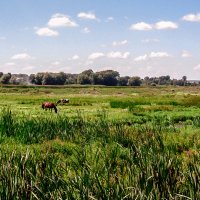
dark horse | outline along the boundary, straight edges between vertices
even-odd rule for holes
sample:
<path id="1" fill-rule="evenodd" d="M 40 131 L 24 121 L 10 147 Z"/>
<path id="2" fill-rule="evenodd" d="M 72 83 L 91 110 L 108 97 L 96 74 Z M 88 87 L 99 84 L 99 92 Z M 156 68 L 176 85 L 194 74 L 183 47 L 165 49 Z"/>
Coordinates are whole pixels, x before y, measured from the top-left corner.
<path id="1" fill-rule="evenodd" d="M 57 114 L 57 109 L 55 104 L 50 102 L 45 102 L 43 103 L 42 104 L 42 108 L 46 110 L 49 109 L 52 111 L 53 108 Z"/>
<path id="2" fill-rule="evenodd" d="M 69 99 L 61 99 L 57 101 L 57 104 L 61 103 L 62 104 L 69 103 Z"/>

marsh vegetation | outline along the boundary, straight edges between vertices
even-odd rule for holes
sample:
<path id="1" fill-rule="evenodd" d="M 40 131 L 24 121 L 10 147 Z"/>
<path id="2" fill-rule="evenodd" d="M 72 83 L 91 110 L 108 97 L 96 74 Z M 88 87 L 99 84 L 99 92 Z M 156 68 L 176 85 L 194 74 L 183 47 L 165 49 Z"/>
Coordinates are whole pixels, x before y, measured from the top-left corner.
<path id="1" fill-rule="evenodd" d="M 200 87 L 146 87 L 142 88 L 126 87 L 69 87 L 60 87 L 8 86 L 0 88 L 0 106 L 1 110 L 0 117 L 0 199 L 7 199 L 200 199 L 200 194 L 200 99 Z M 58 113 L 43 110 L 41 106 L 44 101 L 56 102 L 63 97 L 71 100 L 69 104 L 57 106 Z"/>

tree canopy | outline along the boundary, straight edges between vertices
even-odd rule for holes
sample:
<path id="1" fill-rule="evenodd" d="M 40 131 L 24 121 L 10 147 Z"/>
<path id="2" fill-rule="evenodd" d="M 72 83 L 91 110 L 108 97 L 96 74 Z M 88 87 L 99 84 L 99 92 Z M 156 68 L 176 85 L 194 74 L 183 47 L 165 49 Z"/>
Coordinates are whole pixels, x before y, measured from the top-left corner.
<path id="1" fill-rule="evenodd" d="M 155 77 L 151 77 L 147 76 L 142 79 L 138 76 L 120 76 L 119 72 L 112 70 L 106 70 L 95 72 L 91 69 L 88 69 L 78 74 L 74 74 L 61 72 L 57 73 L 49 72 L 39 72 L 35 74 L 29 74 L 31 75 L 23 74 L 16 74 L 6 73 L 0 72 L 0 84 L 24 84 L 47 85 L 62 85 L 73 84 L 90 85 L 94 85 L 117 86 L 133 86 L 148 85 L 152 86 L 161 85 L 176 85 L 180 86 L 193 85 L 200 84 L 196 82 L 191 83 L 188 81 L 186 76 L 184 76 L 180 79 L 171 79 L 170 75 Z"/>

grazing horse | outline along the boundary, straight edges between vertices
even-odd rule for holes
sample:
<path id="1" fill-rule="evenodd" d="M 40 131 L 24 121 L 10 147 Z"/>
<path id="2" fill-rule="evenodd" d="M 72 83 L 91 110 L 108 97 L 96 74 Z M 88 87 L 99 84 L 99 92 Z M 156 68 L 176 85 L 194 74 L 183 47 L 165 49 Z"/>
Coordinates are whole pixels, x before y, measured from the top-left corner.
<path id="1" fill-rule="evenodd" d="M 59 100 L 58 100 L 56 104 L 63 103 L 61 104 L 69 103 L 69 99 L 61 99 Z"/>
<path id="2" fill-rule="evenodd" d="M 55 104 L 50 102 L 46 102 L 42 103 L 42 108 L 46 110 L 49 109 L 52 111 L 53 108 L 55 111 L 55 113 L 57 113 L 57 109 Z"/>

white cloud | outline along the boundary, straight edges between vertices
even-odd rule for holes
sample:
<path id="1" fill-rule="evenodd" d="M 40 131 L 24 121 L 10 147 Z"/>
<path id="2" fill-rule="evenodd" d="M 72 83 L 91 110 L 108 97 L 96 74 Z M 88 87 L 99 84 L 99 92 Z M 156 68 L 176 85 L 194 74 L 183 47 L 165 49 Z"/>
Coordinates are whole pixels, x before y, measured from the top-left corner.
<path id="1" fill-rule="evenodd" d="M 148 59 L 148 55 L 146 53 L 145 55 L 136 57 L 134 60 L 137 61 L 143 61 Z"/>
<path id="2" fill-rule="evenodd" d="M 158 58 L 169 57 L 169 54 L 165 52 L 151 52 L 149 55 L 150 58 Z"/>
<path id="3" fill-rule="evenodd" d="M 200 64 L 198 65 L 193 68 L 195 71 L 200 70 Z"/>
<path id="4" fill-rule="evenodd" d="M 52 65 L 56 65 L 56 66 L 60 65 L 60 62 L 58 61 L 56 61 L 52 63 Z"/>
<path id="5" fill-rule="evenodd" d="M 122 40 L 124 41 L 115 41 L 111 44 L 114 46 L 120 46 L 125 45 L 129 42 L 126 40 Z"/>
<path id="6" fill-rule="evenodd" d="M 9 62 L 4 64 L 7 66 L 13 66 L 17 65 L 13 62 Z"/>
<path id="7" fill-rule="evenodd" d="M 146 31 L 151 30 L 153 29 L 152 25 L 148 24 L 144 22 L 138 22 L 140 23 L 132 24 L 130 28 L 132 30 L 138 30 L 142 31 L 142 30 Z"/>
<path id="8" fill-rule="evenodd" d="M 87 60 L 84 64 L 86 66 L 91 65 L 95 62 L 92 60 Z"/>
<path id="9" fill-rule="evenodd" d="M 182 20 L 186 21 L 195 22 L 200 22 L 200 13 L 196 13 L 198 14 L 189 14 L 182 17 Z"/>
<path id="10" fill-rule="evenodd" d="M 91 32 L 89 28 L 87 27 L 86 27 L 81 31 L 84 33 L 90 33 Z"/>
<path id="11" fill-rule="evenodd" d="M 193 56 L 191 54 L 191 53 L 185 50 L 183 50 L 181 56 L 181 57 L 186 58 Z"/>
<path id="12" fill-rule="evenodd" d="M 76 27 L 79 25 L 74 21 L 69 18 L 71 17 L 62 14 L 56 13 L 58 14 L 53 15 L 51 19 L 49 20 L 48 25 L 48 26 L 53 28 L 60 27 Z"/>
<path id="13" fill-rule="evenodd" d="M 175 23 L 170 21 L 160 21 L 161 22 L 157 22 L 155 25 L 155 28 L 159 30 L 166 29 L 177 29 L 178 27 L 179 26 Z"/>
<path id="14" fill-rule="evenodd" d="M 116 52 L 111 52 L 107 54 L 107 57 L 110 58 L 118 58 L 125 59 L 129 57 L 130 53 L 131 52 L 127 52 L 123 53 L 118 51 Z"/>
<path id="15" fill-rule="evenodd" d="M 88 59 L 93 60 L 104 56 L 104 53 L 99 52 L 95 52 L 95 53 L 90 54 L 88 58 Z"/>
<path id="16" fill-rule="evenodd" d="M 156 43 L 160 41 L 161 40 L 154 38 L 156 39 L 146 39 L 142 40 L 142 43 Z"/>
<path id="17" fill-rule="evenodd" d="M 21 53 L 19 54 L 15 54 L 14 57 L 13 55 L 11 59 L 18 60 L 27 60 L 32 58 L 29 54 L 25 53 Z"/>
<path id="18" fill-rule="evenodd" d="M 169 57 L 169 54 L 165 52 L 151 52 L 151 53 L 136 57 L 134 60 L 135 61 L 139 62 L 137 61 L 143 61 L 147 60 L 151 58 L 162 58 Z"/>
<path id="19" fill-rule="evenodd" d="M 112 17 L 108 17 L 106 20 L 106 22 L 109 22 L 114 20 L 114 18 Z"/>
<path id="20" fill-rule="evenodd" d="M 88 12 L 89 13 L 82 12 L 78 14 L 77 17 L 81 19 L 95 20 L 97 19 L 95 15 L 95 14 Z"/>
<path id="21" fill-rule="evenodd" d="M 72 60 L 76 60 L 80 59 L 78 55 L 74 55 L 72 58 Z"/>
<path id="22" fill-rule="evenodd" d="M 132 24 L 130 28 L 131 30 L 146 31 L 152 30 L 154 29 L 158 30 L 171 29 L 177 29 L 178 27 L 179 26 L 175 23 L 170 21 L 162 21 L 158 22 L 154 24 L 149 24 L 144 22 L 140 22 L 135 24 Z"/>
<path id="23" fill-rule="evenodd" d="M 44 28 L 39 28 L 36 32 L 37 35 L 41 36 L 54 37 L 59 35 L 59 33 L 57 31 L 50 29 L 47 27 L 42 27 Z"/>

